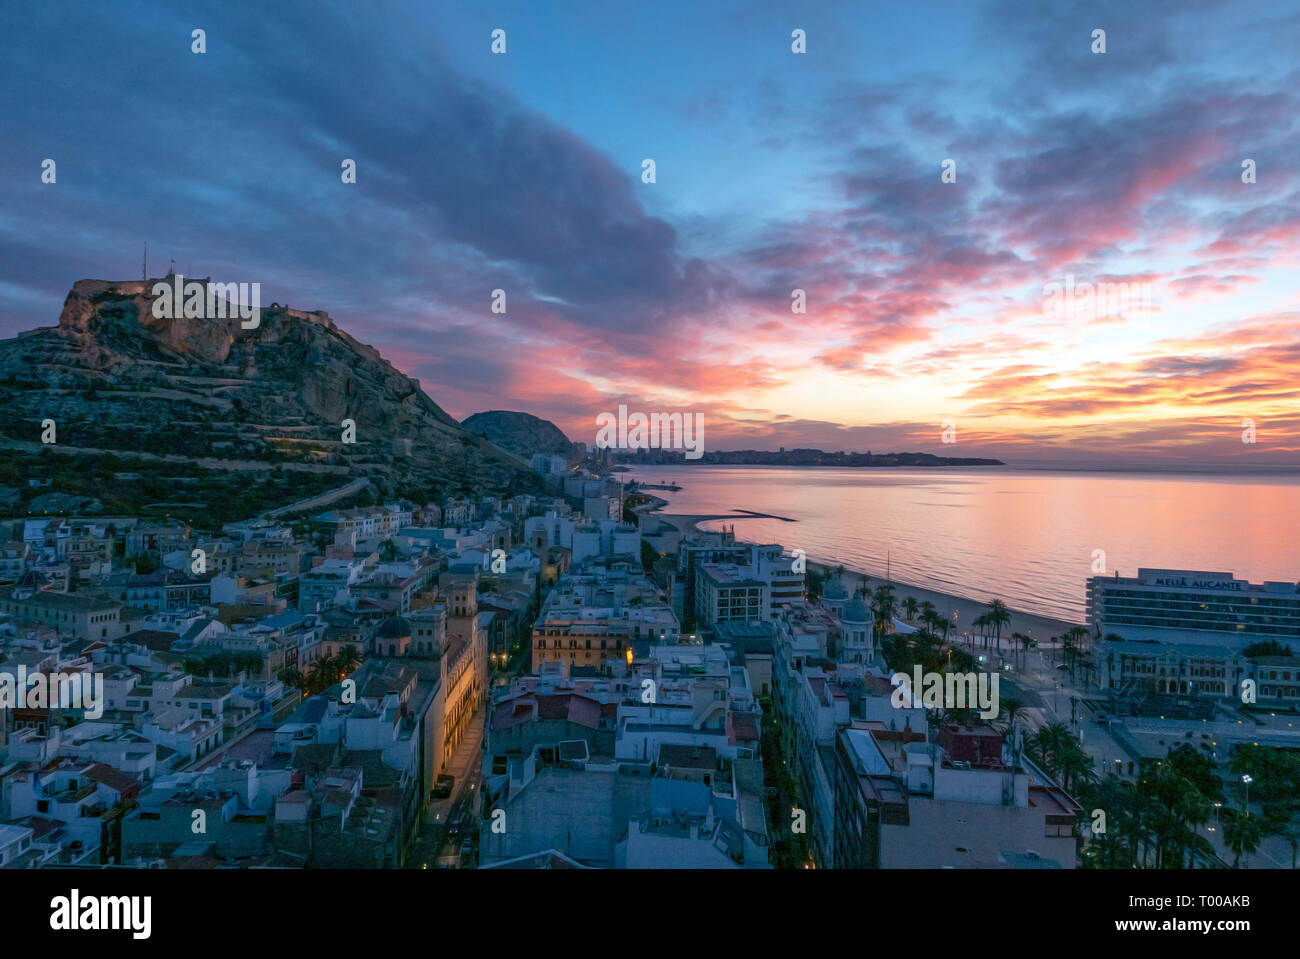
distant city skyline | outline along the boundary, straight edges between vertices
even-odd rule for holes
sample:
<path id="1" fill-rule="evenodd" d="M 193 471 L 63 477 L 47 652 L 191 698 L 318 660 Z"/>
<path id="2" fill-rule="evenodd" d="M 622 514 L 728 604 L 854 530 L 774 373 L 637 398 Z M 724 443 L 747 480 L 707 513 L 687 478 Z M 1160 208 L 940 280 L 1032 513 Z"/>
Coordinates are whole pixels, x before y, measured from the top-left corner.
<path id="1" fill-rule="evenodd" d="M 145 240 L 153 277 L 168 269 L 263 286 L 263 299 L 327 312 L 344 331 L 375 347 L 457 419 L 488 409 L 522 410 L 553 421 L 572 439 L 594 447 L 597 415 L 620 405 L 702 415 L 707 450 L 805 448 L 1000 458 L 1013 465 L 1246 469 L 1300 465 L 1300 184 L 1297 155 L 1300 12 L 1285 4 L 1062 2 L 866 8 L 858 4 L 659 4 L 641 9 L 501 3 L 488 10 L 399 2 L 378 13 L 344 4 L 287 3 L 242 10 L 219 4 L 61 4 L 0 11 L 8 46 L 1 70 L 0 338 L 56 322 L 64 295 L 78 278 L 138 279 Z M 1129 303 L 1049 315 L 1050 289 L 1124 283 Z M 506 30 L 506 54 L 489 51 L 495 28 Z M 791 52 L 792 30 L 806 31 L 807 53 Z M 343 160 L 356 160 L 356 184 L 340 181 Z M 57 161 L 56 183 L 40 181 L 45 158 Z M 507 313 L 490 311 L 494 289 L 506 291 Z M 193 29 L 205 30 L 206 53 L 191 53 Z M 805 291 L 806 314 L 791 312 L 793 290 Z M 1092 53 L 1095 29 L 1106 30 L 1106 53 Z M 641 182 L 644 159 L 655 160 L 655 183 Z M 955 161 L 956 183 L 940 182 L 947 159 Z M 1243 182 L 1243 161 L 1254 160 L 1255 183 Z"/>

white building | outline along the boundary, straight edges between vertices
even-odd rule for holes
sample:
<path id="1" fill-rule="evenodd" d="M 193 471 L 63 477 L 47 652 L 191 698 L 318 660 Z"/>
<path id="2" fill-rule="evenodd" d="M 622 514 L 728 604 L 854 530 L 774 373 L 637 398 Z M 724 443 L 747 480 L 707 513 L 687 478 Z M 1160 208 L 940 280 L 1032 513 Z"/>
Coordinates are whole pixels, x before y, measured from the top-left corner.
<path id="1" fill-rule="evenodd" d="M 608 556 L 626 554 L 639 558 L 641 553 L 641 534 L 634 525 L 607 519 L 602 521 L 584 524 L 573 528 L 572 547 L 572 562 L 576 564 L 591 556 L 603 555 Z"/>
<path id="2" fill-rule="evenodd" d="M 536 472 L 544 476 L 557 476 L 568 472 L 568 465 L 566 459 L 562 456 L 537 453 L 530 458 L 530 467 Z"/>
<path id="3" fill-rule="evenodd" d="M 525 539 L 526 545 L 539 555 L 552 548 L 572 548 L 575 524 L 571 518 L 561 516 L 551 509 L 543 516 L 527 518 L 524 523 Z"/>
<path id="4" fill-rule="evenodd" d="M 786 555 L 782 546 L 775 544 L 753 546 L 751 563 L 755 577 L 767 584 L 769 599 L 769 615 L 773 618 L 779 616 L 781 604 L 802 601 L 805 593 L 805 575 L 802 569 L 796 570 L 795 566 L 800 562 L 792 555 Z"/>
<path id="5" fill-rule="evenodd" d="M 331 558 L 299 576 L 299 610 L 305 612 L 317 612 L 327 607 L 342 605 L 350 594 L 350 587 L 359 582 L 364 570 L 364 561 L 359 559 L 349 560 Z"/>

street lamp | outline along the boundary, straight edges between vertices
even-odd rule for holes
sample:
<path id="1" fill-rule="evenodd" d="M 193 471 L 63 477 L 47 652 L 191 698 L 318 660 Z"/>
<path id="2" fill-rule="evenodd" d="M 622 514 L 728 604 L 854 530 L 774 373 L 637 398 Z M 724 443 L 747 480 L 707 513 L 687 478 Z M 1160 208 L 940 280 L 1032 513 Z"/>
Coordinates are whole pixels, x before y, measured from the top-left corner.
<path id="1" fill-rule="evenodd" d="M 1244 811 L 1246 816 L 1249 816 L 1249 786 L 1253 781 L 1253 777 L 1248 774 L 1243 774 L 1242 781 L 1245 786 L 1245 802 Z"/>

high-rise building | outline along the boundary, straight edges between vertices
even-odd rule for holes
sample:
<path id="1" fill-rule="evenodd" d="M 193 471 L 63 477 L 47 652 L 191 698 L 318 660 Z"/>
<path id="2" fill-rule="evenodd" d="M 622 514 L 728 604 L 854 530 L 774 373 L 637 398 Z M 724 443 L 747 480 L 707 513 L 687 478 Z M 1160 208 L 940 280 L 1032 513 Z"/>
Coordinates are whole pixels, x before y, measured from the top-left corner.
<path id="1" fill-rule="evenodd" d="M 1131 642 L 1156 642 L 1215 645 L 1238 649 L 1270 639 L 1292 649 L 1300 647 L 1300 593 L 1295 582 L 1267 582 L 1257 585 L 1234 577 L 1232 573 L 1141 568 L 1136 577 L 1094 576 L 1088 582 L 1087 604 L 1088 624 L 1104 638 L 1111 633 Z"/>

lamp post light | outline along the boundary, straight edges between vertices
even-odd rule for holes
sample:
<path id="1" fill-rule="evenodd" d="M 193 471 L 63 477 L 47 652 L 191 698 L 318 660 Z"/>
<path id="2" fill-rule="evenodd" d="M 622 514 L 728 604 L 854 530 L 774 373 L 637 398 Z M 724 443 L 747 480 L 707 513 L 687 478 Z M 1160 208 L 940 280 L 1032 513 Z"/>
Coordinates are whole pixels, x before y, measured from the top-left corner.
<path id="1" fill-rule="evenodd" d="M 1242 781 L 1245 787 L 1245 799 L 1244 812 L 1246 816 L 1249 816 L 1249 786 L 1253 781 L 1253 777 L 1247 773 L 1242 776 Z"/>

